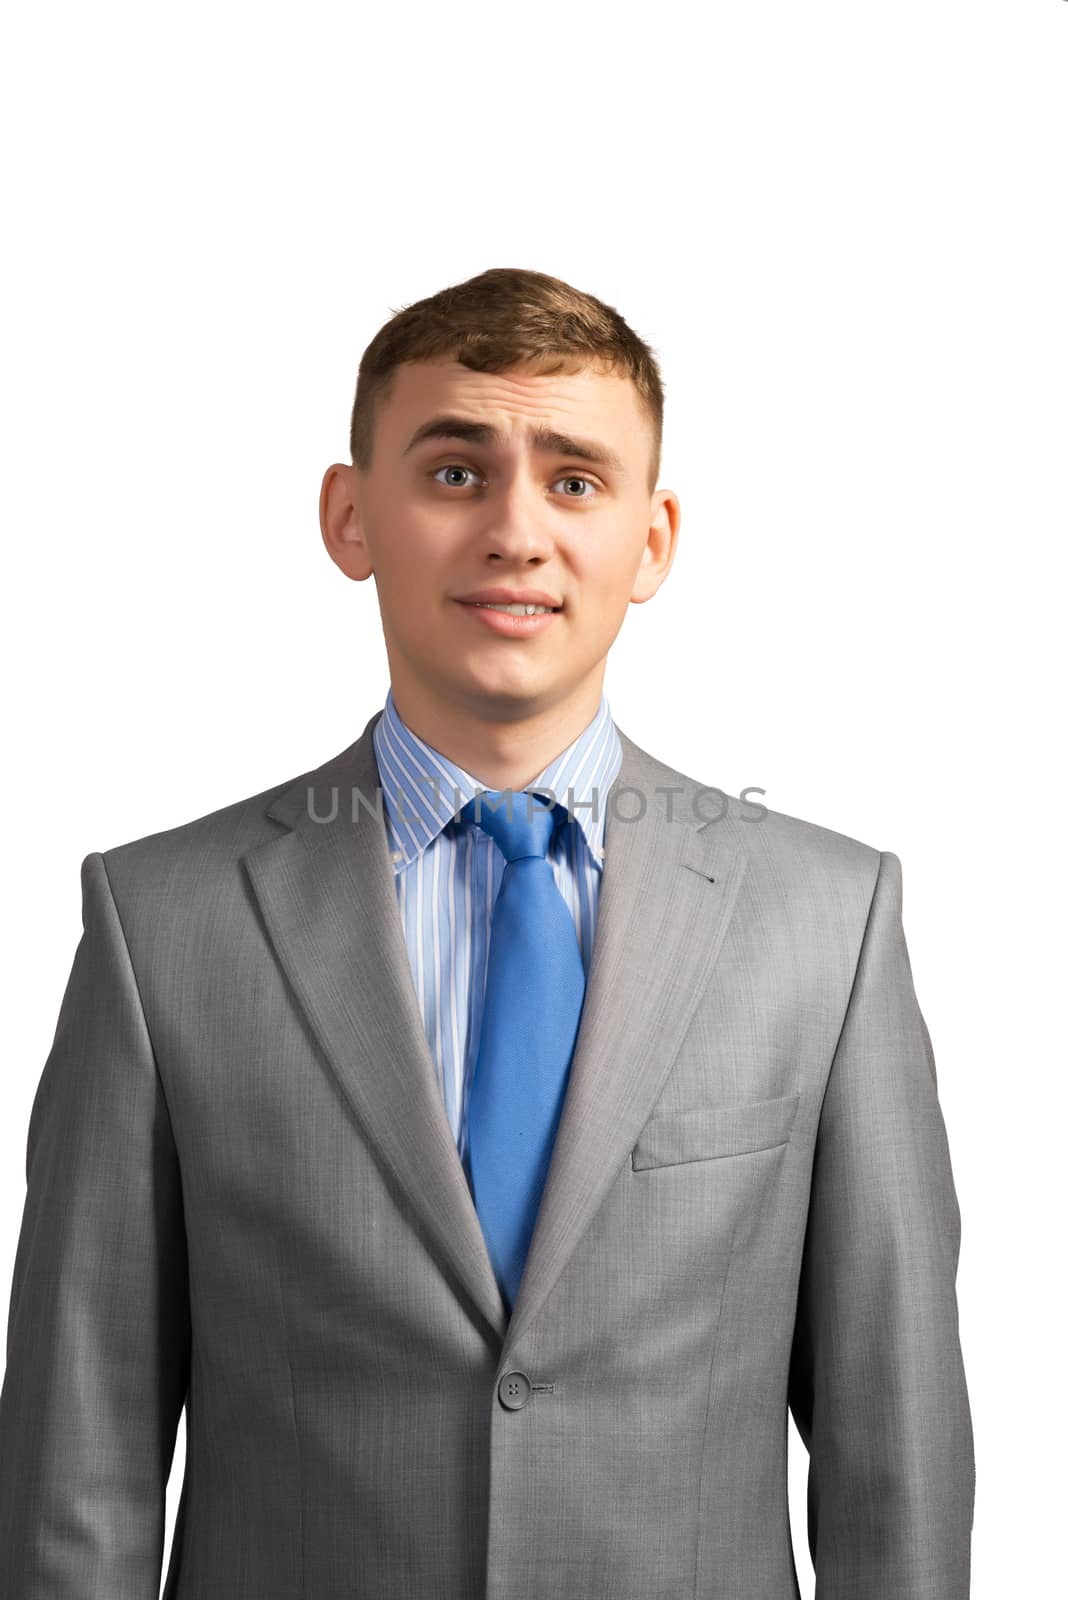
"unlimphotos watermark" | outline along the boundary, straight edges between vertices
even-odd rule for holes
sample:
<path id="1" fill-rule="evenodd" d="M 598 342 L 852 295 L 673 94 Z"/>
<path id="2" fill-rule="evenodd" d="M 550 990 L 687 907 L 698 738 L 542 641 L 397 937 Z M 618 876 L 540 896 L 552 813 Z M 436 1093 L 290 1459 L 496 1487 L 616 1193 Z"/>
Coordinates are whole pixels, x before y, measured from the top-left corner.
<path id="1" fill-rule="evenodd" d="M 687 791 L 685 786 L 655 786 L 651 794 L 662 798 L 663 820 L 672 823 L 691 818 L 702 825 L 718 822 L 732 815 L 730 797 L 718 787 L 701 787 Z M 547 809 L 560 805 L 574 821 L 579 811 L 589 811 L 593 823 L 600 820 L 601 793 L 595 784 L 588 798 L 578 799 L 571 785 L 562 799 L 550 786 L 531 785 L 517 793 L 525 801 L 527 820 L 532 820 L 539 799 Z M 647 815 L 650 801 L 646 791 L 636 786 L 612 784 L 607 793 L 606 815 L 621 824 L 641 821 Z M 509 789 L 499 791 L 479 790 L 472 797 L 453 786 L 451 820 L 458 820 L 465 805 L 473 799 L 476 823 L 483 808 L 493 812 L 503 808 L 511 821 L 517 792 Z M 340 789 L 335 785 L 329 788 L 327 801 L 320 803 L 320 788 L 308 786 L 307 805 L 309 818 L 316 823 L 335 823 L 341 815 Z M 379 784 L 371 800 L 358 785 L 350 789 L 349 818 L 354 825 L 367 813 L 381 822 L 385 817 L 385 792 Z M 743 809 L 732 812 L 736 820 L 759 823 L 768 816 L 768 808 L 748 797 L 753 794 L 765 795 L 765 788 L 747 784 L 736 798 Z M 401 788 L 393 793 L 392 812 L 397 821 L 413 821 L 425 813 L 425 807 L 413 814 L 406 808 L 412 797 Z M 433 810 L 439 815 L 442 807 L 442 785 L 436 776 L 420 775 L 416 782 L 433 792 Z M 677 797 L 690 793 L 689 806 L 680 806 Z"/>

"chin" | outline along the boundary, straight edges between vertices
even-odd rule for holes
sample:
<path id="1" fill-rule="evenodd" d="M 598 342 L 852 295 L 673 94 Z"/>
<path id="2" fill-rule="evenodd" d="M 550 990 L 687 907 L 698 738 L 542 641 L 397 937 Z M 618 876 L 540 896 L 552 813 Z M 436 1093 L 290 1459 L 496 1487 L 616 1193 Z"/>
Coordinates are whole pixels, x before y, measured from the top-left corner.
<path id="1" fill-rule="evenodd" d="M 490 714 L 499 719 L 516 719 L 529 712 L 532 706 L 542 701 L 552 686 L 546 681 L 531 679 L 526 682 L 502 682 L 499 676 L 494 679 L 472 679 L 467 682 L 464 691 L 469 699 L 477 702 Z"/>

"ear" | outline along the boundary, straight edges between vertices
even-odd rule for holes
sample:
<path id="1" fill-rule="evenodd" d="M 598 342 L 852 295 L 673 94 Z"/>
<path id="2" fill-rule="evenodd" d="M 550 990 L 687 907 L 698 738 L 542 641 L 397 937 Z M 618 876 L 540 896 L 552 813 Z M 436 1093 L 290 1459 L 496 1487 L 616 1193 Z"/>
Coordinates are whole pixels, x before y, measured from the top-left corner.
<path id="1" fill-rule="evenodd" d="M 362 532 L 360 473 L 356 467 L 336 462 L 327 469 L 322 482 L 319 501 L 319 516 L 322 538 L 330 557 L 347 576 L 356 581 L 363 581 L 372 575 L 372 563 Z"/>
<path id="2" fill-rule="evenodd" d="M 648 533 L 630 597 L 633 603 L 642 603 L 654 595 L 667 576 L 675 557 L 681 520 L 681 505 L 673 490 L 657 490 L 651 498 Z"/>

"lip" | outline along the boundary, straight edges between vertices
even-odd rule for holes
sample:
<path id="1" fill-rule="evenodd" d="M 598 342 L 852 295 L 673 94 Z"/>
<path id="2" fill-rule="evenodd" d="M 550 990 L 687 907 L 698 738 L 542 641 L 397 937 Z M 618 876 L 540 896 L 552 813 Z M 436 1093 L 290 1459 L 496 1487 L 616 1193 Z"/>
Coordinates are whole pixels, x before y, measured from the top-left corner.
<path id="1" fill-rule="evenodd" d="M 514 589 L 498 586 L 474 591 L 465 596 L 455 597 L 460 603 L 531 604 L 559 608 L 563 605 L 556 597 L 535 589 Z"/>
<path id="2" fill-rule="evenodd" d="M 527 616 L 516 616 L 483 608 L 469 601 L 457 601 L 458 605 L 470 615 L 475 622 L 504 637 L 523 638 L 539 634 L 558 620 L 560 612 L 553 611 Z M 536 604 L 550 602 L 529 601 L 525 603 Z M 500 601 L 495 603 L 524 603 L 517 602 Z"/>

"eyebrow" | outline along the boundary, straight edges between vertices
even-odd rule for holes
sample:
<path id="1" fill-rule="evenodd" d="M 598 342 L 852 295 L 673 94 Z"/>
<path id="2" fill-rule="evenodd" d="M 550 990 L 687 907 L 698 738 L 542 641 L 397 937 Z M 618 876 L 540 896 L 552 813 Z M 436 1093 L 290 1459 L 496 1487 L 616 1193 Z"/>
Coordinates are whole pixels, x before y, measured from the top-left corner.
<path id="1" fill-rule="evenodd" d="M 568 455 L 611 470 L 622 476 L 627 476 L 623 459 L 605 444 L 595 439 L 575 437 L 544 427 L 527 432 L 527 437 L 532 448 L 537 452 Z M 417 429 L 402 453 L 406 455 L 419 444 L 430 439 L 456 439 L 477 445 L 498 446 L 503 443 L 503 435 L 492 425 L 453 415 L 439 415 L 428 420 Z"/>

